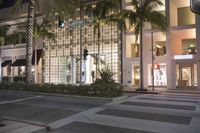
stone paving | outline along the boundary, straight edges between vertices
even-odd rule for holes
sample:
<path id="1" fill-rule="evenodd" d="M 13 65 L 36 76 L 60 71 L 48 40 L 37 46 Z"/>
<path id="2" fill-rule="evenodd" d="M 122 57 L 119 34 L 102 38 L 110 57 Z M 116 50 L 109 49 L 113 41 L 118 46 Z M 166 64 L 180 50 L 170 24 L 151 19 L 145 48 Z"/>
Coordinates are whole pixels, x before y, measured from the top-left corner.
<path id="1" fill-rule="evenodd" d="M 199 91 L 175 90 L 170 90 L 158 95 L 153 94 L 143 95 L 138 95 L 130 96 L 129 98 L 112 102 L 99 107 L 94 108 L 87 111 L 82 112 L 49 124 L 54 130 L 52 133 L 200 133 L 200 98 Z"/>
<path id="2" fill-rule="evenodd" d="M 102 101 L 95 101 L 95 99 L 65 97 L 52 97 L 32 95 L 16 95 L 6 94 L 6 96 L 0 94 L 0 115 L 7 116 L 28 121 L 24 123 L 17 121 L 3 120 L 0 125 L 0 133 L 43 133 L 47 132 L 52 133 L 200 133 L 200 91 L 192 90 L 168 90 L 160 94 L 125 94 L 129 97 L 118 98 L 110 102 Z M 46 131 L 47 127 L 51 127 L 51 131 Z M 44 126 L 38 125 L 38 124 L 44 124 Z"/>
<path id="3" fill-rule="evenodd" d="M 84 97 L 78 96 L 57 96 L 39 95 L 27 93 L 18 92 L 14 92 L 0 91 L 0 118 L 2 121 L 0 120 L 0 133 L 25 133 L 48 132 L 45 130 L 49 128 L 47 124 L 49 124 L 55 121 L 57 121 L 61 119 L 66 118 L 77 113 L 85 111 L 90 109 L 96 107 L 100 106 L 106 103 L 110 102 L 111 99 L 95 98 Z"/>

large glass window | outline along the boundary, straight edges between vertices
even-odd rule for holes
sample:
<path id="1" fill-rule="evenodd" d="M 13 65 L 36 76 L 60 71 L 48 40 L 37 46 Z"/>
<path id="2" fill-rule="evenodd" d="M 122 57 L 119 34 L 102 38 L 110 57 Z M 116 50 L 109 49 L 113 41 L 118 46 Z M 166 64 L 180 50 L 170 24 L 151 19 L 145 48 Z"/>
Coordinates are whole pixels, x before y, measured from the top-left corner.
<path id="1" fill-rule="evenodd" d="M 195 64 L 178 64 L 180 65 L 176 65 L 176 81 L 177 79 L 176 83 L 177 87 L 183 88 L 186 87 L 193 87 L 197 86 L 197 65 Z"/>
<path id="2" fill-rule="evenodd" d="M 156 63 L 154 64 L 158 67 L 154 67 L 154 76 L 153 74 L 154 78 L 154 85 L 157 86 L 167 86 L 167 79 L 166 68 L 166 64 L 164 63 Z M 148 66 L 148 83 L 151 87 L 152 83 L 152 66 L 150 63 Z"/>
<path id="3" fill-rule="evenodd" d="M 140 78 L 140 70 L 139 65 L 135 65 L 133 66 L 132 77 L 132 85 L 135 86 L 139 86 Z"/>
<path id="4" fill-rule="evenodd" d="M 98 68 L 103 68 L 107 66 L 111 69 L 111 71 L 115 73 L 114 79 L 118 82 L 122 81 L 121 80 L 121 72 L 120 74 L 121 66 L 121 32 L 118 28 L 118 26 L 116 23 L 112 23 L 109 25 L 105 25 L 101 27 L 100 32 L 101 32 L 100 43 L 98 43 L 98 39 L 97 34 L 94 34 L 94 30 L 92 26 L 87 25 L 81 26 L 83 35 L 80 35 L 80 27 L 69 28 L 67 23 L 63 29 L 58 28 L 58 23 L 56 18 L 55 21 L 50 29 L 56 33 L 56 42 L 53 42 L 47 39 L 46 38 L 45 44 L 44 67 L 44 81 L 52 83 L 65 83 L 69 84 L 80 83 L 80 75 L 81 73 L 83 83 L 89 84 L 95 81 L 97 77 L 97 66 L 99 58 L 98 55 L 100 54 L 100 67 Z M 80 66 L 80 45 L 82 45 L 82 48 L 88 50 L 88 55 L 86 60 L 82 59 L 82 66 Z M 77 19 L 79 19 L 79 16 L 76 18 L 64 21 L 71 23 Z M 80 67 L 82 67 L 82 72 L 80 72 Z M 79 41 L 82 40 L 82 42 Z"/>

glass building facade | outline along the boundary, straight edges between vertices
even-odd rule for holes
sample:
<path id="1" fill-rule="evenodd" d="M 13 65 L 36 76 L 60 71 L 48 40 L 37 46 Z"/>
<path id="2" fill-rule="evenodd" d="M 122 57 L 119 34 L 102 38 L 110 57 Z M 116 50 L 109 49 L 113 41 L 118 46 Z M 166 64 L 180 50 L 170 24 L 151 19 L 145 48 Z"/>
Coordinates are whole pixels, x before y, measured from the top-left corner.
<path id="1" fill-rule="evenodd" d="M 103 25 L 100 30 L 101 35 L 99 39 L 100 41 L 98 44 L 98 36 L 94 32 L 93 26 L 88 24 L 80 23 L 82 19 L 88 19 L 88 16 L 84 16 L 80 19 L 80 10 L 77 10 L 77 16 L 72 19 L 65 19 L 64 22 L 65 26 L 63 28 L 59 28 L 59 20 L 57 16 L 55 16 L 55 20 L 53 24 L 50 29 L 56 36 L 56 41 L 53 41 L 46 38 L 44 46 L 45 50 L 43 60 L 44 61 L 43 66 L 43 81 L 46 83 L 52 83 L 59 84 L 57 83 L 71 84 L 75 84 L 80 83 L 80 79 L 82 78 L 82 83 L 86 84 L 90 84 L 94 82 L 98 77 L 98 68 L 101 69 L 107 67 L 115 74 L 114 78 L 116 82 L 121 82 L 121 37 L 121 31 L 116 23 L 112 23 L 108 25 Z M 84 49 L 88 50 L 88 54 L 85 60 L 83 57 L 84 53 Z M 82 51 L 82 60 L 80 57 Z M 80 68 L 80 67 L 82 67 L 82 72 Z M 99 68 L 98 65 L 98 61 L 99 62 Z"/>

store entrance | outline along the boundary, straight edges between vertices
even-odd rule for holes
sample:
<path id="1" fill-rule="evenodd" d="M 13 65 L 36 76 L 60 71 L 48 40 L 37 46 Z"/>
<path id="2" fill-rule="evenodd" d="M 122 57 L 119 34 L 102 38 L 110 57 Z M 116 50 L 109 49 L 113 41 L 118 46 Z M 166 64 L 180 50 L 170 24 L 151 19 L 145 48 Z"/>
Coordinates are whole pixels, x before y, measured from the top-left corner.
<path id="1" fill-rule="evenodd" d="M 179 65 L 179 69 L 178 80 L 178 87 L 180 88 L 193 87 L 194 85 L 194 81 L 193 83 L 194 79 L 194 66 L 192 65 Z"/>

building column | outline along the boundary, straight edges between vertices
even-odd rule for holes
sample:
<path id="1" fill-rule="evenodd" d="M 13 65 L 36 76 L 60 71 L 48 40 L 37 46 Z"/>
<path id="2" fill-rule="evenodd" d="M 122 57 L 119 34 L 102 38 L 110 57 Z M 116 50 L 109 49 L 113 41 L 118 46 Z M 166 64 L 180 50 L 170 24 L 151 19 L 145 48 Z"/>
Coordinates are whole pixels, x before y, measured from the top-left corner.
<path id="1" fill-rule="evenodd" d="M 171 50 L 171 41 L 172 37 L 171 36 L 169 28 L 168 31 L 166 34 L 166 43 L 167 59 L 167 63 L 166 61 L 167 65 L 167 88 L 171 89 L 175 89 L 176 87 L 176 66 L 175 62 L 173 58 L 173 54 Z M 168 24 L 170 25 L 170 0 L 165 0 L 166 10 L 166 16 Z"/>
<path id="2" fill-rule="evenodd" d="M 200 88 L 200 15 L 196 15 L 196 37 L 197 51 L 197 84 L 199 90 Z"/>

